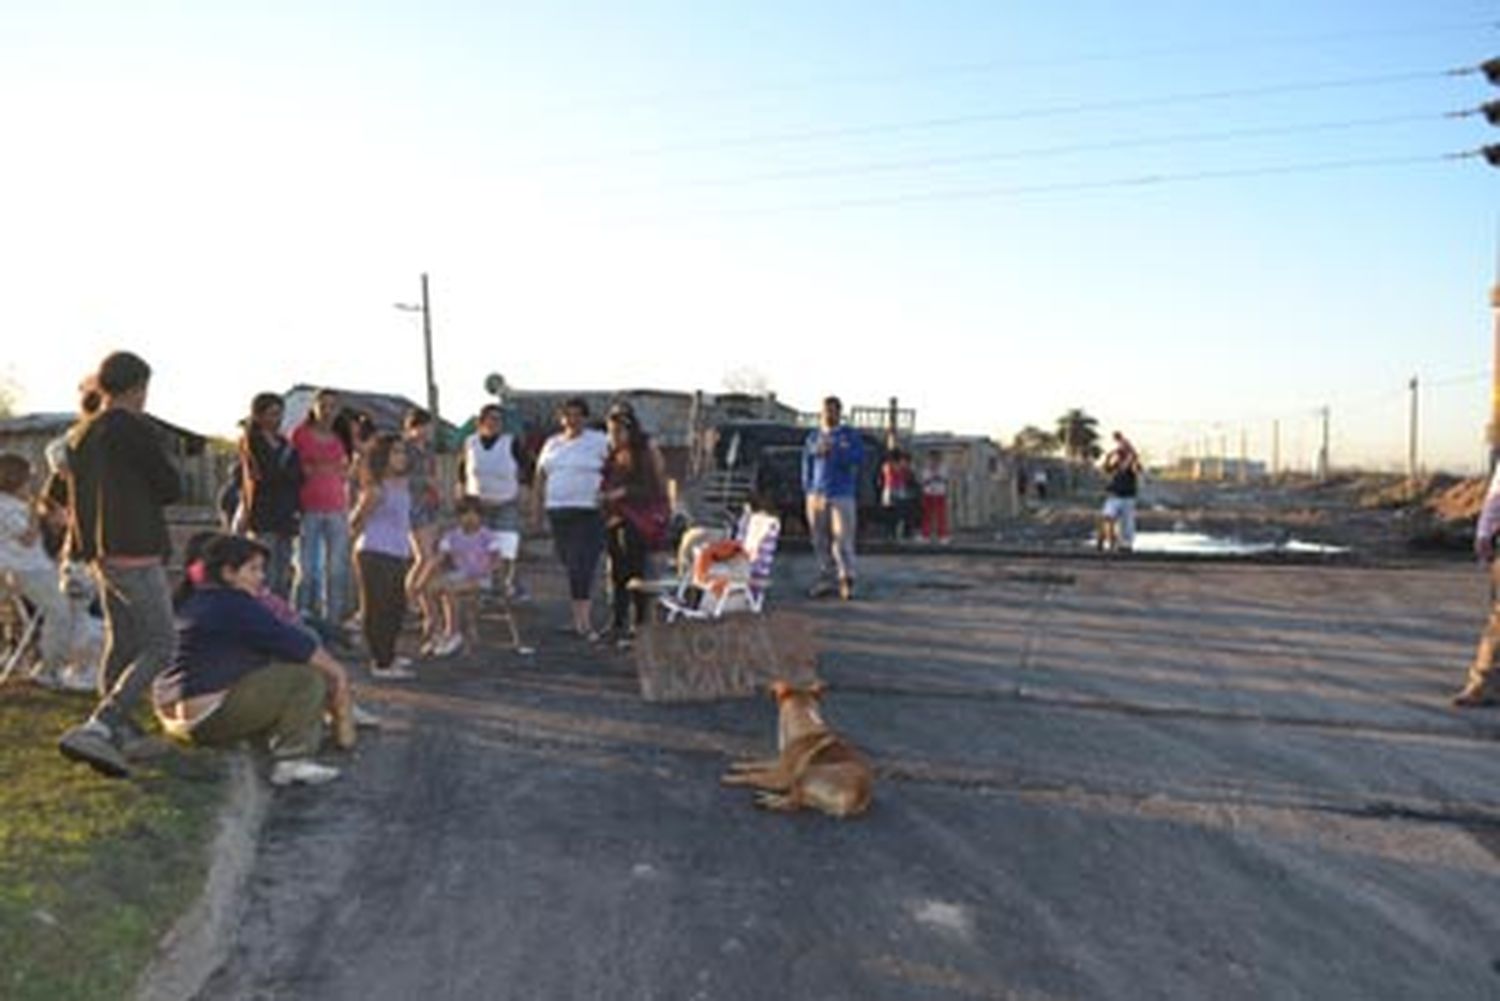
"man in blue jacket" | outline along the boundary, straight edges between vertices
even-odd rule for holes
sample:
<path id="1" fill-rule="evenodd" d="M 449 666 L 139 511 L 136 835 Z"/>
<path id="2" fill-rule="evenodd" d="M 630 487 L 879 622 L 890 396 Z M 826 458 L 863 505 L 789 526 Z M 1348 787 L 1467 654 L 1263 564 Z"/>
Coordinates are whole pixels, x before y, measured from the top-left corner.
<path id="1" fill-rule="evenodd" d="M 819 429 L 809 434 L 804 444 L 802 474 L 808 527 L 818 561 L 819 575 L 809 593 L 811 597 L 823 597 L 838 593 L 843 600 L 851 600 L 854 592 L 858 481 L 863 461 L 863 442 L 857 431 L 842 424 L 842 404 L 837 397 L 829 396 L 823 402 Z"/>

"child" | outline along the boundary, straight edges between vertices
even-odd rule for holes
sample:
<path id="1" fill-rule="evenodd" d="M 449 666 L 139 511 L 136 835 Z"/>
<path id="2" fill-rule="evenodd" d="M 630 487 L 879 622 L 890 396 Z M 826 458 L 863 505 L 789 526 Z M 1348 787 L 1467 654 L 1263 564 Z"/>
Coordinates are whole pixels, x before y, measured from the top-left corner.
<path id="1" fill-rule="evenodd" d="M 466 645 L 472 647 L 478 644 L 477 599 L 479 592 L 489 587 L 496 571 L 501 568 L 507 556 L 506 534 L 487 528 L 483 523 L 483 505 L 479 497 L 465 496 L 456 503 L 459 524 L 445 533 L 438 544 L 438 559 L 425 584 L 426 590 L 440 601 L 445 632 L 434 644 L 431 651 L 435 656 L 446 656 L 456 653 Z"/>
<path id="2" fill-rule="evenodd" d="M 58 567 L 43 550 L 36 506 L 30 493 L 31 465 L 23 456 L 7 453 L 0 456 L 0 574 L 9 575 L 21 595 L 41 616 L 40 643 L 41 664 L 34 677 L 42 684 L 85 690 L 86 681 L 75 677 L 68 664 L 74 645 L 74 608 L 60 587 Z"/>
<path id="3" fill-rule="evenodd" d="M 943 469 L 941 453 L 935 449 L 928 453 L 926 466 L 921 477 L 922 497 L 922 534 L 929 542 L 936 536 L 942 545 L 950 542 L 947 504 L 948 478 Z"/>

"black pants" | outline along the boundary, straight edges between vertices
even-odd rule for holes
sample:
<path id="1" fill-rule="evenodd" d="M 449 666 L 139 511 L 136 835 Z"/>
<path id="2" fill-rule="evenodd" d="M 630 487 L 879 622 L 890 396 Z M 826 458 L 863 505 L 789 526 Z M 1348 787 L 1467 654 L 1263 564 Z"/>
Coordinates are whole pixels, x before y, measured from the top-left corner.
<path id="1" fill-rule="evenodd" d="M 547 512 L 553 535 L 555 550 L 567 573 L 571 598 L 575 601 L 588 601 L 591 596 L 593 580 L 604 544 L 603 522 L 599 510 L 591 508 L 555 508 Z"/>
<path id="2" fill-rule="evenodd" d="M 643 592 L 633 592 L 627 587 L 630 579 L 646 577 L 647 548 L 639 531 L 625 518 L 607 528 L 606 540 L 609 559 L 612 605 L 612 623 L 615 629 L 621 631 L 647 620 L 651 598 Z M 632 598 L 635 610 L 634 623 L 630 618 Z"/>
<path id="3" fill-rule="evenodd" d="M 406 608 L 405 581 L 409 566 L 409 560 L 382 553 L 362 551 L 356 554 L 359 570 L 363 633 L 375 665 L 383 668 L 391 665 L 395 658 L 397 640 Z"/>

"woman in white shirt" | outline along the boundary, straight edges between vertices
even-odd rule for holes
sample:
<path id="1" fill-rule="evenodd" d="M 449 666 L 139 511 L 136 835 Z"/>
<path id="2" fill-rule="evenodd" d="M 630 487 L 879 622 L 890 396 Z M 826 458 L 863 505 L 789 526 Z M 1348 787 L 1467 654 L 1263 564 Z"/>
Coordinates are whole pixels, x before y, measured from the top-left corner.
<path id="1" fill-rule="evenodd" d="M 555 549 L 567 572 L 572 606 L 572 630 L 583 637 L 594 637 L 590 621 L 590 601 L 593 582 L 604 545 L 603 522 L 599 504 L 602 475 L 609 448 L 606 434 L 586 426 L 590 411 L 585 400 L 573 397 L 565 402 L 560 412 L 561 431 L 547 440 L 537 462 L 537 484 L 552 531 Z"/>

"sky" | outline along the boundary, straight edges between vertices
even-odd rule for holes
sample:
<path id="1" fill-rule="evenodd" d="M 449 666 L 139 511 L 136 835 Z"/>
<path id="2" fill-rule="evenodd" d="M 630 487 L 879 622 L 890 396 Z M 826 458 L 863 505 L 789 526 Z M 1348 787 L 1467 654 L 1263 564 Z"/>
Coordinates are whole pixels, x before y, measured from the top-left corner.
<path id="1" fill-rule="evenodd" d="M 425 395 L 420 320 L 392 304 L 417 300 L 420 273 L 430 273 L 437 376 L 445 417 L 473 412 L 493 371 L 518 388 L 720 388 L 758 381 L 805 410 L 830 392 L 850 403 L 914 406 L 920 429 L 1010 436 L 1078 407 L 1135 438 L 1156 461 L 1223 450 L 1270 460 L 1274 427 L 1282 466 L 1309 466 L 1327 406 L 1333 464 L 1400 468 L 1406 461 L 1411 378 L 1417 377 L 1420 461 L 1429 468 L 1476 469 L 1489 413 L 1500 177 L 1479 158 L 1444 159 L 1500 140 L 1480 116 L 1444 117 L 1500 97 L 1481 74 L 1446 75 L 1500 54 L 1500 5 L 1469 2 L 874 2 L 456 2 L 54 2 L 0 10 L 0 281 L 6 290 L 0 368 L 25 410 L 70 410 L 78 378 L 112 348 L 132 348 L 154 365 L 151 409 L 199 431 L 229 435 L 255 392 L 307 382 Z"/>

